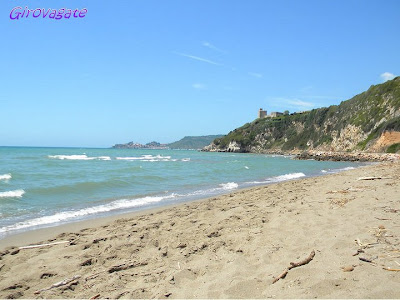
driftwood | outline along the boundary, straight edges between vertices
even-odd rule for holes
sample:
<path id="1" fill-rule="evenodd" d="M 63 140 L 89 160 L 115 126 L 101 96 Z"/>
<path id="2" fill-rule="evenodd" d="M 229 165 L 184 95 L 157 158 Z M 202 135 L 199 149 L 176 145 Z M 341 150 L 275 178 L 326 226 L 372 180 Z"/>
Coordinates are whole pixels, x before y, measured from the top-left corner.
<path id="1" fill-rule="evenodd" d="M 376 263 L 372 260 L 374 259 L 371 259 L 363 257 L 359 257 L 359 260 L 369 263 L 371 263 L 371 264 L 376 266 Z"/>
<path id="2" fill-rule="evenodd" d="M 86 281 L 97 278 L 100 274 L 107 272 L 105 269 L 104 271 L 98 272 L 94 274 L 90 275 L 85 278 L 85 282 Z"/>
<path id="3" fill-rule="evenodd" d="M 369 243 L 363 244 L 358 237 L 355 241 L 360 248 L 363 249 L 370 248 L 370 246 L 376 245 L 379 243 Z"/>
<path id="4" fill-rule="evenodd" d="M 49 287 L 48 288 L 44 288 L 34 292 L 34 294 L 40 294 L 41 292 L 66 285 L 80 278 L 81 277 L 80 275 L 76 275 L 71 278 L 68 278 L 62 281 L 55 283 Z"/>
<path id="5" fill-rule="evenodd" d="M 46 243 L 47 244 L 32 245 L 20 247 L 17 249 L 21 250 L 26 249 L 39 248 L 43 247 L 56 245 L 61 244 L 70 243 L 70 241 L 58 241 L 60 242 Z"/>
<path id="6" fill-rule="evenodd" d="M 361 249 L 358 249 L 357 252 L 352 255 L 352 256 L 356 256 L 360 254 L 360 253 L 364 253 L 365 251 Z"/>
<path id="7" fill-rule="evenodd" d="M 358 181 L 363 180 L 370 180 L 385 179 L 393 179 L 390 177 L 361 177 L 357 179 Z"/>
<path id="8" fill-rule="evenodd" d="M 114 266 L 109 269 L 108 268 L 108 273 L 111 273 L 120 271 L 130 269 L 135 267 L 144 266 L 148 264 L 147 262 L 135 262 L 131 263 L 127 263 L 119 265 Z"/>
<path id="9" fill-rule="evenodd" d="M 283 278 L 285 278 L 289 271 L 290 270 L 296 267 L 298 267 L 307 264 L 313 259 L 315 255 L 315 251 L 313 250 L 307 258 L 299 262 L 295 263 L 291 262 L 289 267 L 285 269 L 282 273 L 273 280 L 272 284 L 276 283 L 279 280 Z"/>
<path id="10" fill-rule="evenodd" d="M 389 268 L 384 267 L 383 269 L 389 271 L 396 271 L 396 272 L 400 271 L 400 269 L 394 269 L 387 267 Z"/>

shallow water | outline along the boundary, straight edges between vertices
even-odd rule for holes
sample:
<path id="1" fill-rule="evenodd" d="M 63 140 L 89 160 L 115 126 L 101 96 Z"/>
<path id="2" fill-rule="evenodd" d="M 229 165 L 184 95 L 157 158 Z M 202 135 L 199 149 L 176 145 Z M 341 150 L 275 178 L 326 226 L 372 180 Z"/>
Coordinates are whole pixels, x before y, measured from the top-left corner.
<path id="1" fill-rule="evenodd" d="M 293 160 L 289 157 L 268 155 L 221 153 L 209 153 L 194 151 L 162 150 L 60 148 L 0 147 L 0 238 L 18 232 L 96 217 L 139 210 L 182 202 L 224 193 L 240 188 L 310 176 L 316 176 L 356 167 L 361 164 L 346 162 L 322 162 Z"/>

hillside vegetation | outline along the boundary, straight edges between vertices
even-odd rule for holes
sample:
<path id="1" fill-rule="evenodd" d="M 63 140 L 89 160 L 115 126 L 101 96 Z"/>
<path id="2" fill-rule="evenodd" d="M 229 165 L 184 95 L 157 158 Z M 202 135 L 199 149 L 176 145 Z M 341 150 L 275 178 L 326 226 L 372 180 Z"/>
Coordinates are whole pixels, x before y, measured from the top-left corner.
<path id="1" fill-rule="evenodd" d="M 396 78 L 379 85 L 372 86 L 366 91 L 342 103 L 325 108 L 319 108 L 300 114 L 288 115 L 272 118 L 258 119 L 232 131 L 228 135 L 214 140 L 205 150 L 212 151 L 247 152 L 262 152 L 298 150 L 352 151 L 358 150 L 365 151 L 382 152 L 386 151 L 393 152 L 400 151 L 396 135 L 391 135 L 392 139 L 388 139 L 386 133 L 400 133 L 400 76 Z"/>
<path id="2" fill-rule="evenodd" d="M 178 141 L 168 144 L 168 147 L 172 149 L 201 149 L 210 144 L 214 139 L 222 137 L 224 135 L 209 135 L 207 136 L 187 136 Z"/>

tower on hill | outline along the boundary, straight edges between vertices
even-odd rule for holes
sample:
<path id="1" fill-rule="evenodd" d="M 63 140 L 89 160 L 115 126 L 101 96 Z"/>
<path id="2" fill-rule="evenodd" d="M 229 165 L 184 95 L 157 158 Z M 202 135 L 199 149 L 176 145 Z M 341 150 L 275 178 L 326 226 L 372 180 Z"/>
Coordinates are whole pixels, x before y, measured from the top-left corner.
<path id="1" fill-rule="evenodd" d="M 262 109 L 261 107 L 258 112 L 258 118 L 265 118 L 267 115 L 267 111 Z"/>

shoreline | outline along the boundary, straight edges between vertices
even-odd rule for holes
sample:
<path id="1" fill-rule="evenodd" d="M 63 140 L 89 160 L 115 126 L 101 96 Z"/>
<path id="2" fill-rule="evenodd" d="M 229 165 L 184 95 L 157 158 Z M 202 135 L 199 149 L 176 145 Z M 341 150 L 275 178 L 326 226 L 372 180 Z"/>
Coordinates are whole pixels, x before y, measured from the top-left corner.
<path id="1" fill-rule="evenodd" d="M 287 151 L 270 149 L 258 152 L 237 152 L 233 151 L 232 153 L 239 153 L 262 154 L 278 155 L 287 156 L 293 156 L 294 159 L 305 160 L 312 159 L 320 161 L 339 161 L 362 162 L 383 162 L 387 161 L 391 162 L 400 160 L 400 153 L 391 153 L 369 152 L 355 151 L 351 152 L 335 151 L 309 150 L 293 150 Z M 200 151 L 207 152 L 221 152 L 225 153 L 231 151 L 223 150 L 207 150 L 203 149 Z"/>
<path id="2" fill-rule="evenodd" d="M 62 233 L 52 231 L 54 236 L 36 240 L 31 243 L 70 241 L 65 244 L 33 249 L 8 248 L 0 253 L 0 298 L 90 298 L 96 296 L 103 298 L 297 298 L 399 298 L 400 294 L 397 288 L 399 272 L 388 272 L 397 266 L 395 262 L 400 260 L 400 221 L 397 217 L 400 210 L 399 196 L 400 162 L 385 162 L 338 173 L 298 179 L 238 190 L 223 195 L 137 213 L 114 217 L 101 224 L 92 222 L 93 226 L 68 230 L 62 224 Z M 308 264 L 291 270 L 286 277 L 273 284 L 273 280 L 293 261 L 298 262 L 307 257 L 313 249 L 316 257 Z M 48 289 L 53 284 L 69 278 L 75 278 L 64 286 Z M 369 259 L 372 263 L 360 259 Z"/>
<path id="3" fill-rule="evenodd" d="M 29 230 L 12 234 L 0 240 L 0 252 L 5 251 L 9 248 L 28 246 L 33 244 L 37 244 L 55 239 L 56 236 L 61 235 L 67 232 L 78 232 L 84 230 L 107 226 L 117 221 L 126 219 L 137 218 L 158 213 L 164 210 L 177 208 L 193 203 L 210 200 L 212 198 L 223 196 L 230 193 L 225 193 L 214 197 L 210 197 L 192 200 L 185 202 L 176 203 L 158 207 L 146 208 L 141 210 L 123 213 L 119 213 L 95 218 L 82 220 L 41 228 Z M 235 190 L 232 192 L 250 189 L 255 188 L 250 186 L 250 188 L 245 188 Z"/>
<path id="4" fill-rule="evenodd" d="M 171 203 L 153 207 L 141 208 L 137 210 L 128 212 L 111 212 L 107 215 L 99 216 L 92 216 L 88 219 L 78 220 L 31 229 L 23 230 L 18 230 L 0 239 L 0 251 L 1 251 L 8 247 L 17 246 L 25 246 L 29 244 L 35 243 L 40 239 L 44 240 L 53 238 L 57 234 L 61 234 L 65 232 L 78 231 L 89 228 L 103 226 L 119 219 L 130 218 L 153 213 L 161 211 L 165 209 L 177 207 L 199 201 L 206 201 L 214 198 L 223 196 L 241 191 L 251 190 L 255 188 L 277 184 L 302 179 L 322 177 L 347 171 L 346 169 L 337 169 L 335 172 L 326 174 L 327 173 L 308 175 L 304 177 L 289 179 L 277 182 L 261 183 L 225 191 L 220 194 L 210 195 L 203 198 L 190 198 L 175 203 Z M 353 167 L 356 169 L 365 167 L 369 165 L 368 162 L 363 162 L 367 164 Z M 273 155 L 280 155 L 282 154 L 270 154 Z M 378 162 L 369 162 L 371 164 Z"/>
<path id="5" fill-rule="evenodd" d="M 344 152 L 322 151 L 306 151 L 296 155 L 296 159 L 304 160 L 309 159 L 313 159 L 319 161 L 340 161 L 363 162 L 382 162 L 387 161 L 391 162 L 400 160 L 400 154 L 392 153 L 380 153 L 358 152 Z"/>

